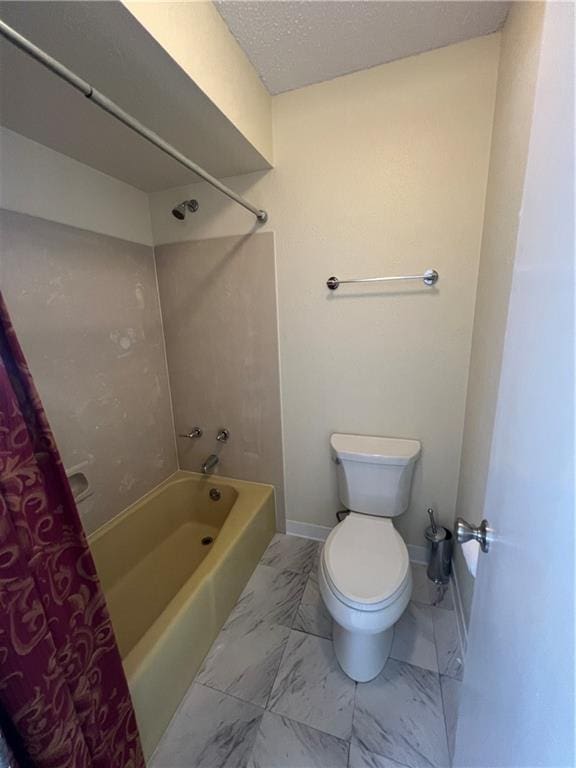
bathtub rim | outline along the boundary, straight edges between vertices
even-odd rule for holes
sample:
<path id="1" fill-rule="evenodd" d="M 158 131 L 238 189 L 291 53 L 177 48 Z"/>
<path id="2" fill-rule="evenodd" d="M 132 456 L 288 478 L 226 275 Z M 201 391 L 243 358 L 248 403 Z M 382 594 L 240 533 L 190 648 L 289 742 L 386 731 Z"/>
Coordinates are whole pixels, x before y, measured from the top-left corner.
<path id="1" fill-rule="evenodd" d="M 107 534 L 144 504 L 154 500 L 167 486 L 191 481 L 207 483 L 214 485 L 223 484 L 231 486 L 238 491 L 238 495 L 210 551 L 190 577 L 167 604 L 157 618 L 123 659 L 123 665 L 129 684 L 135 683 L 140 675 L 144 673 L 148 664 L 152 662 L 153 652 L 158 650 L 169 633 L 169 627 L 178 620 L 179 616 L 187 611 L 196 594 L 205 584 L 214 568 L 233 550 L 240 532 L 249 527 L 252 520 L 271 497 L 275 505 L 275 487 L 268 484 L 241 480 L 220 475 L 206 475 L 185 470 L 178 470 L 91 534 L 88 538 L 90 544 Z"/>
<path id="2" fill-rule="evenodd" d="M 89 544 L 99 539 L 133 512 L 136 508 L 158 496 L 166 487 L 182 480 L 193 479 L 205 481 L 213 480 L 216 485 L 219 480 L 237 489 L 248 489 L 257 486 L 275 491 L 275 487 L 270 484 L 253 481 L 248 481 L 221 475 L 200 473 L 181 469 L 175 471 L 145 494 L 90 533 L 85 535 Z"/>

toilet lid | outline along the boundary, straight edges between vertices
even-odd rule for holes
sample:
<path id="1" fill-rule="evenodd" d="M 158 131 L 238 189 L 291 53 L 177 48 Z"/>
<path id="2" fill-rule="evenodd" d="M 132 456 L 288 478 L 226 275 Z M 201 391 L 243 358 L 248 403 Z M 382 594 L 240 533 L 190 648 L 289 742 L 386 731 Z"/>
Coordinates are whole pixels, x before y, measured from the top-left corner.
<path id="1" fill-rule="evenodd" d="M 351 513 L 333 529 L 324 545 L 323 558 L 326 574 L 331 585 L 347 604 L 358 604 L 366 610 L 379 608 L 392 601 L 405 585 L 409 570 L 409 560 L 406 545 L 389 519 Z"/>

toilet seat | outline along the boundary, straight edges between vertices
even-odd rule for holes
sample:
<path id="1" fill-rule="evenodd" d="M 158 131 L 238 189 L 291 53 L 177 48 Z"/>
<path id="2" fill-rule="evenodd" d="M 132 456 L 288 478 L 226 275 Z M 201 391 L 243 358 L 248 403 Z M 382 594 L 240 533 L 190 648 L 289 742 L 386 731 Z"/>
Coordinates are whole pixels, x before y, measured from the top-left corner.
<path id="1" fill-rule="evenodd" d="M 361 611 L 379 611 L 390 605 L 404 592 L 410 576 L 408 551 L 404 542 L 389 519 L 354 513 L 350 513 L 345 520 L 334 528 L 327 539 L 322 552 L 323 569 L 329 588 L 340 601 L 351 608 Z"/>

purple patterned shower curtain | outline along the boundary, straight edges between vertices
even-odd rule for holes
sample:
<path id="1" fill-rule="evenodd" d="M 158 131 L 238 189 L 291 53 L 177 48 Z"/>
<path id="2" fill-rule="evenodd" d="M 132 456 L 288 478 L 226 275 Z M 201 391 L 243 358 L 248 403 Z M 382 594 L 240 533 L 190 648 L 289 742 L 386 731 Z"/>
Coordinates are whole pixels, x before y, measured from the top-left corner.
<path id="1" fill-rule="evenodd" d="M 0 292 L 0 725 L 20 768 L 145 768 L 133 709 L 105 600 L 55 442 Z"/>

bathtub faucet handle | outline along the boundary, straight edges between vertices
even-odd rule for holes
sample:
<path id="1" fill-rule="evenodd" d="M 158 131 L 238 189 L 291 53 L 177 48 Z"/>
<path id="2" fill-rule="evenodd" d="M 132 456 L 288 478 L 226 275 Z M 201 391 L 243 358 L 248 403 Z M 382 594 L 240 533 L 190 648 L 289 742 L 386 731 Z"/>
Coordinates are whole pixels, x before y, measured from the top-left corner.
<path id="1" fill-rule="evenodd" d="M 218 432 L 216 440 L 224 443 L 228 441 L 230 434 L 229 430 L 226 428 L 221 428 Z"/>
<path id="2" fill-rule="evenodd" d="M 190 439 L 196 439 L 201 438 L 203 434 L 203 430 L 199 427 L 195 426 L 187 433 L 183 433 L 179 434 L 179 437 Z"/>

